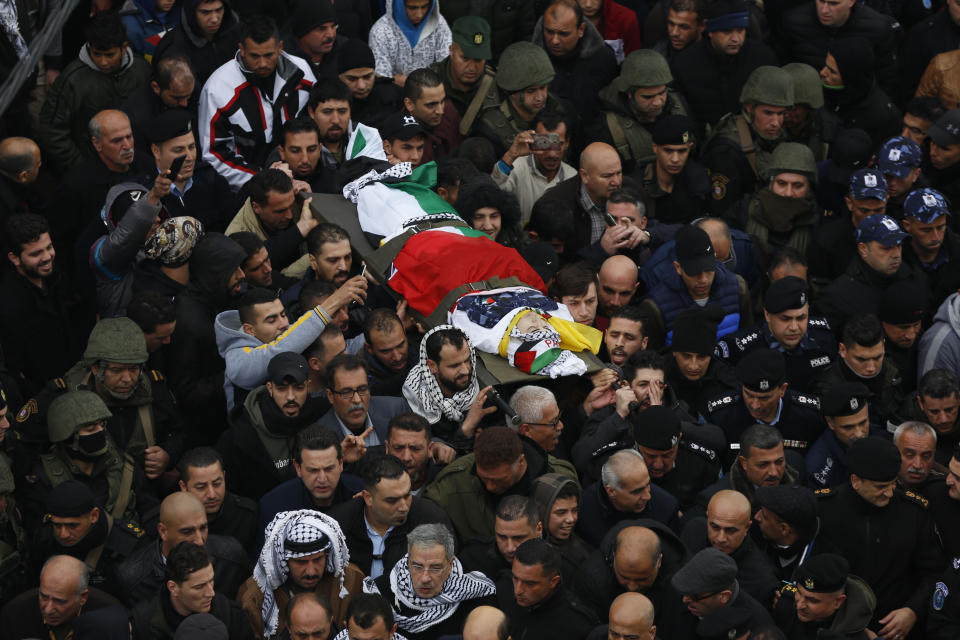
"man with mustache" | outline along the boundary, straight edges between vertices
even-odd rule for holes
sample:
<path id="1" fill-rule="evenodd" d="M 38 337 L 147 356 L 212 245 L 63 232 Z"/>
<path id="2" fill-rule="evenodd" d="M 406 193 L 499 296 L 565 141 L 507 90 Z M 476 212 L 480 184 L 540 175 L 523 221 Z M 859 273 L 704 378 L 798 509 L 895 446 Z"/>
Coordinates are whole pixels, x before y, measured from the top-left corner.
<path id="1" fill-rule="evenodd" d="M 372 393 L 376 395 L 401 395 L 402 386 L 410 369 L 416 362 L 417 351 L 410 348 L 409 341 L 402 321 L 395 311 L 387 308 L 379 308 L 367 314 L 364 323 L 365 347 L 361 355 L 367 367 Z"/>
<path id="2" fill-rule="evenodd" d="M 336 79 L 325 78 L 316 84 L 311 90 L 306 107 L 307 114 L 317 124 L 322 150 L 321 160 L 325 168 L 336 169 L 344 161 L 346 146 L 351 133 L 352 97 L 350 90 L 343 82 Z"/>
<path id="3" fill-rule="evenodd" d="M 500 104 L 496 86 L 494 70 L 486 64 L 492 57 L 490 24 L 483 18 L 473 15 L 464 15 L 454 21 L 451 26 L 453 41 L 450 46 L 450 55 L 442 61 L 433 64 L 430 68 L 442 79 L 447 99 L 461 116 L 459 131 L 462 136 L 469 134 L 477 117 L 482 109 Z"/>
<path id="4" fill-rule="evenodd" d="M 319 130 L 315 121 L 307 118 L 296 118 L 285 123 L 278 140 L 277 153 L 280 161 L 286 165 L 292 173 L 294 179 L 305 182 L 310 185 L 312 191 L 317 192 L 332 193 L 336 192 L 333 183 L 333 172 L 326 171 L 321 161 L 323 153 Z"/>
<path id="5" fill-rule="evenodd" d="M 902 462 L 897 484 L 904 489 L 925 496 L 932 487 L 944 480 L 944 473 L 934 469 L 937 438 L 935 430 L 931 426 L 921 422 L 908 421 L 898 426 L 893 436 L 893 441 L 900 452 Z"/>
<path id="6" fill-rule="evenodd" d="M 290 23 L 294 37 L 289 53 L 305 60 L 316 78 L 331 78 L 337 76 L 337 60 L 339 51 L 348 40 L 346 36 L 338 35 L 339 24 L 333 3 L 327 0 L 298 2 L 294 5 Z"/>
<path id="7" fill-rule="evenodd" d="M 646 348 L 648 341 L 645 330 L 645 315 L 635 306 L 623 306 L 612 309 L 609 314 L 609 323 L 604 333 L 604 343 L 609 361 L 618 366 L 622 367 L 632 355 Z"/>

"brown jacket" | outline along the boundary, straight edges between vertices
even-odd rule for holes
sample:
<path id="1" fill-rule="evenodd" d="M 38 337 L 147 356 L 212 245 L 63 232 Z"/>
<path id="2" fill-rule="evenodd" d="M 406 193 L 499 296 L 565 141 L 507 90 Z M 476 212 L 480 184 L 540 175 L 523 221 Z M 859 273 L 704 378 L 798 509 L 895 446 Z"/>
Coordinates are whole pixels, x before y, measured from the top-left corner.
<path id="1" fill-rule="evenodd" d="M 960 103 L 960 49 L 936 55 L 928 65 L 921 79 L 915 96 L 931 96 L 939 98 L 948 110 L 957 108 Z"/>
<path id="2" fill-rule="evenodd" d="M 347 608 L 352 597 L 362 593 L 362 585 L 365 575 L 354 563 L 348 563 L 345 573 L 344 586 L 350 594 L 342 600 L 339 596 L 340 582 L 334 575 L 326 572 L 317 590 L 329 599 L 332 605 L 334 621 L 340 628 L 344 628 Z M 237 601 L 247 615 L 256 638 L 264 638 L 262 613 L 263 595 L 252 576 L 238 590 Z M 278 636 L 286 627 L 284 613 L 291 596 L 286 588 L 282 587 L 275 590 L 274 595 L 278 609 L 280 613 L 277 632 Z"/>

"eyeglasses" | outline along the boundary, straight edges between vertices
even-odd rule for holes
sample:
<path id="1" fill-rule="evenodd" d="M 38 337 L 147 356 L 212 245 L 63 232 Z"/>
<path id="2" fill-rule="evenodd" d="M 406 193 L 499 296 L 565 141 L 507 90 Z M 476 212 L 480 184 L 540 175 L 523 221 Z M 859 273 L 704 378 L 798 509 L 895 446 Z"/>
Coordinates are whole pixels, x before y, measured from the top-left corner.
<path id="1" fill-rule="evenodd" d="M 367 384 L 356 388 L 346 388 L 332 391 L 342 399 L 347 400 L 351 399 L 355 394 L 360 396 L 362 398 L 370 395 L 370 388 Z"/>
<path id="2" fill-rule="evenodd" d="M 700 602 L 715 596 L 721 592 L 716 590 L 716 592 L 706 593 L 708 594 L 699 595 L 687 594 L 687 597 L 693 602 Z"/>
<path id="3" fill-rule="evenodd" d="M 561 422 L 561 418 L 559 417 L 553 421 L 548 423 L 542 423 L 532 422 L 527 424 L 531 426 L 543 426 L 551 428 L 552 430 L 556 430 L 558 426 Z"/>
<path id="4" fill-rule="evenodd" d="M 411 573 L 421 574 L 425 572 L 432 576 L 439 576 L 446 568 L 446 564 L 440 565 L 432 565 L 428 567 L 418 563 L 413 562 L 409 562 L 409 569 Z"/>

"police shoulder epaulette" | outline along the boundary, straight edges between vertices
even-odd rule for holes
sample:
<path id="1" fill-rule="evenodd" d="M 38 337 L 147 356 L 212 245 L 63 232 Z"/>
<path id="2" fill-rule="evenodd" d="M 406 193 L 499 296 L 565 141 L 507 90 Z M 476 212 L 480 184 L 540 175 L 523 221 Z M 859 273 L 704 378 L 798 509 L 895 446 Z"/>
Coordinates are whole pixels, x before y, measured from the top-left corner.
<path id="1" fill-rule="evenodd" d="M 611 452 L 630 447 L 631 445 L 618 440 L 616 441 L 610 442 L 603 445 L 598 448 L 591 453 L 591 458 L 596 458 Z"/>
<path id="2" fill-rule="evenodd" d="M 791 596 L 797 592 L 797 589 L 794 583 L 788 583 L 784 584 L 780 590 L 781 595 L 791 595 Z"/>
<path id="3" fill-rule="evenodd" d="M 734 405 L 739 399 L 741 395 L 737 392 L 731 392 L 707 402 L 707 409 L 710 414 L 711 413 L 724 407 Z"/>
<path id="4" fill-rule="evenodd" d="M 903 495 L 911 501 L 925 508 L 929 508 L 929 501 L 924 497 L 918 494 L 908 490 L 903 491 Z"/>
<path id="5" fill-rule="evenodd" d="M 67 384 L 63 378 L 59 377 L 51 380 L 50 383 L 52 388 L 57 391 L 65 391 L 67 388 Z"/>
<path id="6" fill-rule="evenodd" d="M 820 401 L 817 397 L 805 394 L 795 393 L 790 396 L 792 401 L 796 404 L 806 407 L 818 410 L 820 409 Z"/>
<path id="7" fill-rule="evenodd" d="M 37 400 L 34 398 L 30 398 L 23 406 L 17 414 L 15 419 L 19 423 L 23 423 L 27 421 L 32 414 L 39 413 L 38 404 Z"/>
<path id="8" fill-rule="evenodd" d="M 811 327 L 819 328 L 820 329 L 831 330 L 829 322 L 826 318 L 822 317 L 810 317 L 808 320 L 808 328 Z"/>
<path id="9" fill-rule="evenodd" d="M 829 497 L 834 495 L 832 488 L 824 488 L 818 489 L 814 491 L 814 495 L 821 498 L 825 497 Z"/>
<path id="10" fill-rule="evenodd" d="M 699 444 L 685 439 L 681 439 L 680 443 L 684 448 L 697 454 L 707 458 L 712 461 L 717 461 L 717 455 L 714 450 Z"/>
<path id="11" fill-rule="evenodd" d="M 136 526 L 132 523 L 127 523 L 122 529 L 128 534 L 133 536 L 137 538 L 142 538 L 145 534 L 144 530 Z"/>
<path id="12" fill-rule="evenodd" d="M 734 337 L 734 343 L 736 347 L 742 351 L 745 351 L 747 347 L 761 338 L 761 332 L 758 330 L 753 330 L 741 336 Z"/>
<path id="13" fill-rule="evenodd" d="M 162 382 L 166 380 L 162 372 L 154 369 L 150 369 L 150 374 L 154 382 Z"/>

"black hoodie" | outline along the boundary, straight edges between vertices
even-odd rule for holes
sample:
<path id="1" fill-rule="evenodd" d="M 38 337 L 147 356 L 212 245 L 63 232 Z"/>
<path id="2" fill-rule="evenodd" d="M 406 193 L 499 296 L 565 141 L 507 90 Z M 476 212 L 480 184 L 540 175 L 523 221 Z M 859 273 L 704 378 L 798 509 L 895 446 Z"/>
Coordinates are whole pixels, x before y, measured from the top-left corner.
<path id="1" fill-rule="evenodd" d="M 222 0 L 224 7 L 224 15 L 219 29 L 212 40 L 207 40 L 196 21 L 196 7 L 202 0 L 188 0 L 182 5 L 180 22 L 173 30 L 167 33 L 157 46 L 154 55 L 154 60 L 158 60 L 170 53 L 181 53 L 187 56 L 194 71 L 197 83 L 197 92 L 217 68 L 234 57 L 240 37 L 239 17 L 232 7 L 229 0 Z"/>

